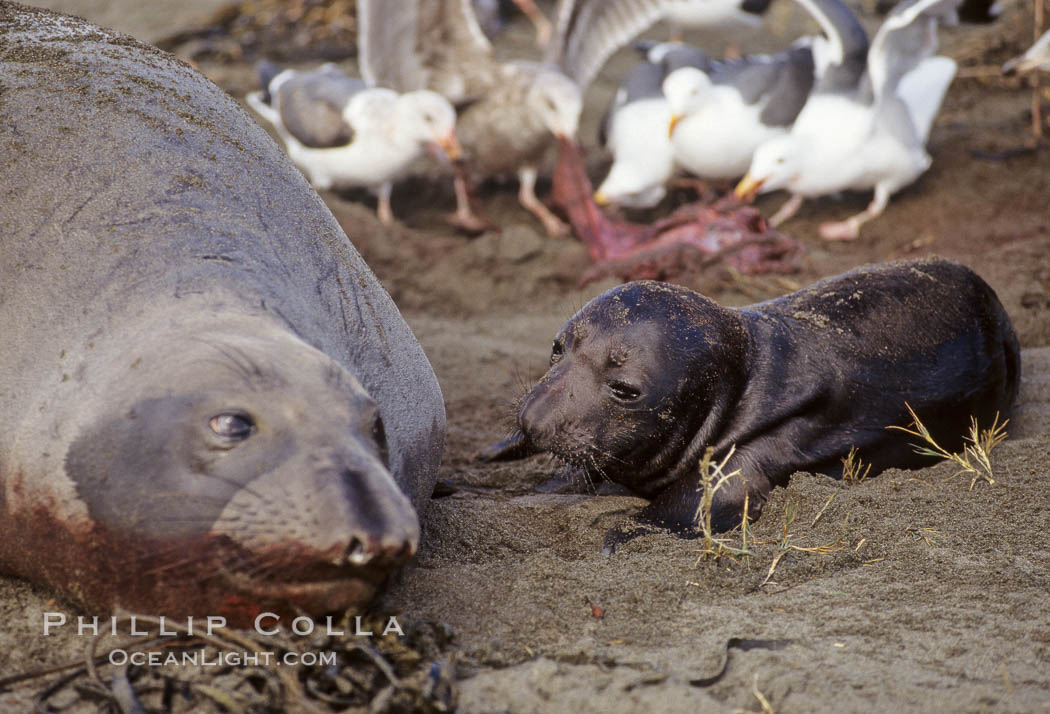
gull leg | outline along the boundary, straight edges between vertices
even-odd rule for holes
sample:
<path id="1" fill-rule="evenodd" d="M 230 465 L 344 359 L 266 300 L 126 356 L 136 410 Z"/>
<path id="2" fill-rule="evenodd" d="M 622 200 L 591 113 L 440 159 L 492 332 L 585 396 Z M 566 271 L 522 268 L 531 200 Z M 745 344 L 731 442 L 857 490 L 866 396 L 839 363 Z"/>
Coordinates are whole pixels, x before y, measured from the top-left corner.
<path id="1" fill-rule="evenodd" d="M 380 222 L 385 226 L 390 226 L 395 222 L 390 203 L 390 199 L 392 188 L 392 182 L 383 182 L 376 192 L 378 200 L 377 207 L 377 216 Z"/>
<path id="2" fill-rule="evenodd" d="M 535 195 L 535 184 L 537 177 L 537 170 L 530 166 L 523 166 L 518 173 L 520 185 L 519 192 L 519 202 L 542 222 L 547 232 L 550 237 L 561 237 L 567 235 L 569 231 L 568 226 L 553 214 Z"/>
<path id="3" fill-rule="evenodd" d="M 533 0 L 513 0 L 515 4 L 532 22 L 536 30 L 536 40 L 537 46 L 541 49 L 545 49 L 551 38 L 553 28 L 550 22 L 538 7 Z"/>
<path id="4" fill-rule="evenodd" d="M 474 212 L 472 204 L 472 190 L 467 172 L 460 162 L 454 162 L 455 171 L 454 176 L 454 189 L 457 205 L 455 213 L 447 219 L 452 225 L 471 233 L 479 233 L 494 227 L 491 222 L 479 216 Z"/>
<path id="5" fill-rule="evenodd" d="M 781 206 L 781 208 L 769 219 L 768 224 L 773 227 L 776 227 L 796 214 L 804 202 L 804 198 L 798 194 L 793 194 L 789 200 Z"/>
<path id="6" fill-rule="evenodd" d="M 858 237 L 861 225 L 881 214 L 888 203 L 890 192 L 886 187 L 880 184 L 875 189 L 873 200 L 865 210 L 841 222 L 822 223 L 819 228 L 820 236 L 825 240 L 831 241 L 836 240 L 853 240 Z"/>

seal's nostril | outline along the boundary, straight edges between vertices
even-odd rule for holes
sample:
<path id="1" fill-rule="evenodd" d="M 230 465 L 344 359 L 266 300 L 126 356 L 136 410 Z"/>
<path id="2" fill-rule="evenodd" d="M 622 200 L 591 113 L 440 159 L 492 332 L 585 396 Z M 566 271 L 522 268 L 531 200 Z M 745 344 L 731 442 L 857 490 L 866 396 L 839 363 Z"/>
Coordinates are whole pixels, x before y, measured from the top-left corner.
<path id="1" fill-rule="evenodd" d="M 362 566 L 367 564 L 371 561 L 372 557 L 367 551 L 363 542 L 359 538 L 354 537 L 347 548 L 346 553 L 346 559 L 349 564 L 357 566 Z"/>

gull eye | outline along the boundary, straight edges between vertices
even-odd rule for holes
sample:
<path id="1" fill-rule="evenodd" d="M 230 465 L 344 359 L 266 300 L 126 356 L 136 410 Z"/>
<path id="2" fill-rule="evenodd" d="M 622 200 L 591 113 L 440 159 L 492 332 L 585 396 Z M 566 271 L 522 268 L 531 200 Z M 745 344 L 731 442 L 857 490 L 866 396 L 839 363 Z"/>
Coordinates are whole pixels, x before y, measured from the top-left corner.
<path id="1" fill-rule="evenodd" d="M 241 413 L 223 413 L 212 417 L 209 421 L 209 426 L 216 435 L 231 441 L 240 441 L 249 437 L 255 429 L 254 421 L 248 415 Z"/>
<path id="2" fill-rule="evenodd" d="M 641 391 L 637 388 L 625 382 L 616 380 L 609 383 L 608 386 L 614 397 L 619 401 L 628 402 L 636 400 L 641 395 Z"/>

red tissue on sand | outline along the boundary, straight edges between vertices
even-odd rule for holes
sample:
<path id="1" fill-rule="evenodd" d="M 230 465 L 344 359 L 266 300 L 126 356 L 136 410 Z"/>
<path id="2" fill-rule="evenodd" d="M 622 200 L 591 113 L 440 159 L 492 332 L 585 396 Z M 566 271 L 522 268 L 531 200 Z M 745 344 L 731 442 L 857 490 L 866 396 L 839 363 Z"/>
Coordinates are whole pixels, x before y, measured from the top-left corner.
<path id="1" fill-rule="evenodd" d="M 682 206 L 668 216 L 649 225 L 613 220 L 604 215 L 592 197 L 592 190 L 578 146 L 572 141 L 559 139 L 557 164 L 553 176 L 552 199 L 555 206 L 565 213 L 575 234 L 586 246 L 595 265 L 583 274 L 581 282 L 586 283 L 614 273 L 624 280 L 648 278 L 663 279 L 682 272 L 701 270 L 723 260 L 742 274 L 789 273 L 799 270 L 799 260 L 804 250 L 798 241 L 771 228 L 755 208 L 728 198 L 709 205 L 693 203 Z"/>

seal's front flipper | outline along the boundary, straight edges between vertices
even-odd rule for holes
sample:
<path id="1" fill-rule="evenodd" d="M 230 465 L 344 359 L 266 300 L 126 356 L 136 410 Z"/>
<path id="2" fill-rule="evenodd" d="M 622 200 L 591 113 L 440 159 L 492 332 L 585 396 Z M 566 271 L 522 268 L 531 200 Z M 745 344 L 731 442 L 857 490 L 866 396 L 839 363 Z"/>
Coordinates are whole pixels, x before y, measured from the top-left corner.
<path id="1" fill-rule="evenodd" d="M 620 546 L 640 536 L 652 533 L 668 533 L 684 538 L 696 538 L 702 534 L 696 527 L 694 518 L 699 508 L 700 499 L 692 489 L 681 487 L 681 480 L 674 483 L 662 492 L 650 503 L 633 516 L 610 529 L 603 540 L 602 555 L 611 555 Z"/>
<path id="2" fill-rule="evenodd" d="M 611 529 L 603 541 L 602 553 L 609 556 L 621 545 L 642 535 L 657 532 L 666 532 L 681 538 L 692 539 L 700 537 L 703 533 L 699 525 L 702 518 L 703 489 L 696 478 L 681 478 L 659 493 L 653 501 L 628 520 Z M 742 522 L 747 485 L 742 479 L 732 479 L 715 493 L 712 502 L 711 532 L 718 533 L 729 531 Z M 749 503 L 750 520 L 757 518 L 764 497 L 752 492 Z"/>
<path id="3" fill-rule="evenodd" d="M 524 459 L 538 452 L 527 443 L 524 435 L 519 431 L 502 441 L 485 447 L 475 455 L 475 460 L 485 463 L 501 461 L 508 461 Z"/>

